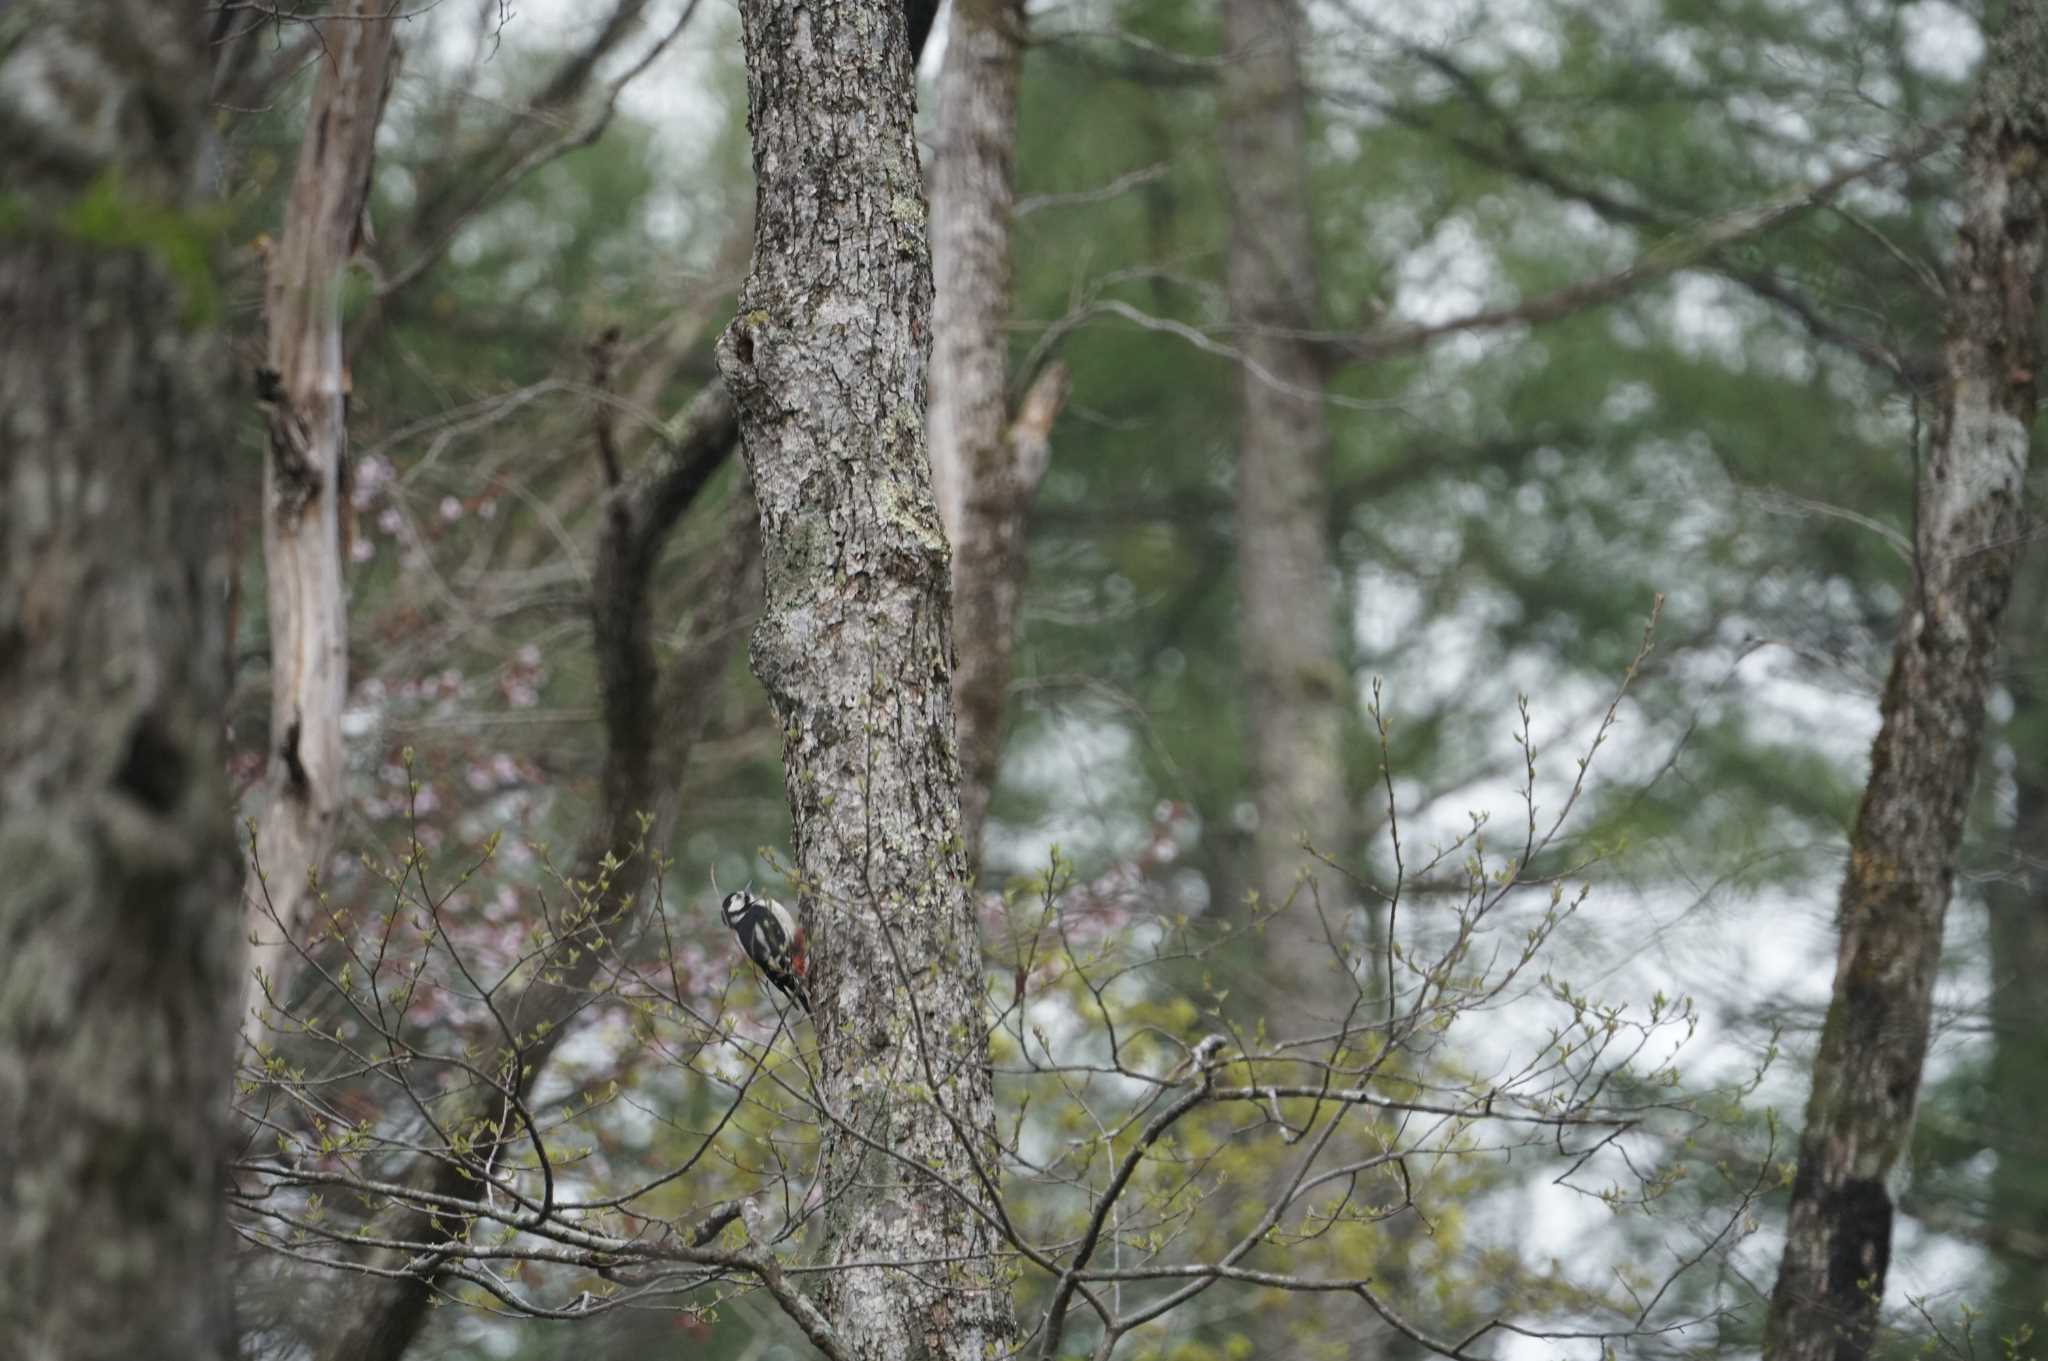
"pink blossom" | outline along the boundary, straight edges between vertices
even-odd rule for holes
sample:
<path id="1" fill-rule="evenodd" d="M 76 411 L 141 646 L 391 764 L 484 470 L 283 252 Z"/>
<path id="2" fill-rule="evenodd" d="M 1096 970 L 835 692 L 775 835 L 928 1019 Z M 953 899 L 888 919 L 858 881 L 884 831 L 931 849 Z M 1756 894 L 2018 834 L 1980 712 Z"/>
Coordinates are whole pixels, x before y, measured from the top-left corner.
<path id="1" fill-rule="evenodd" d="M 352 469 L 353 481 L 351 500 L 356 509 L 364 509 L 375 499 L 383 487 L 394 479 L 395 471 L 389 459 L 379 455 L 373 455 L 357 461 Z"/>

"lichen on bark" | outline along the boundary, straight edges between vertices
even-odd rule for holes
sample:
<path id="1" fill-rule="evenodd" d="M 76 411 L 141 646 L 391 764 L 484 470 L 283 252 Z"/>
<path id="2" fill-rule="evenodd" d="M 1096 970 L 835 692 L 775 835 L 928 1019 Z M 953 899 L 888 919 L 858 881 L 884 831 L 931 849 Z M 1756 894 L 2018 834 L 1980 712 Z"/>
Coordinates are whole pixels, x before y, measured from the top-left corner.
<path id="1" fill-rule="evenodd" d="M 754 668 L 781 720 L 801 912 L 810 934 L 822 1105 L 827 1123 L 826 1222 L 820 1302 L 850 1354 L 864 1358 L 990 1358 L 1008 1353 L 1016 1330 L 990 1218 L 995 1164 L 992 1091 L 983 1036 L 979 955 L 959 828 L 959 768 L 952 717 L 948 555 L 933 499 L 923 430 L 932 305 L 909 49 L 901 5 L 887 0 L 752 0 L 741 6 L 757 186 L 755 257 L 736 318 L 719 345 L 720 367 L 734 396 L 761 515 L 768 596 L 752 648 Z M 937 1259 L 959 1264 L 935 1275 L 871 1264 Z"/>
<path id="2" fill-rule="evenodd" d="M 200 220 L 206 60 L 200 6 L 150 3 L 16 6 L 0 48 L 0 125 L 8 128 L 9 191 L 46 206 L 83 204 L 118 183 L 121 203 L 144 207 L 131 234 L 28 230 L 0 235 L 0 242 L 0 568 L 0 878 L 0 1163 L 0 1311 L 7 1354 L 25 1359 L 170 1356 L 226 1360 L 234 1348 L 219 1181 L 230 1058 L 234 858 L 221 751 L 225 558 L 218 526 L 223 472 L 221 414 L 231 407 L 226 348 L 192 289 L 210 256 L 160 248 L 145 227 Z"/>

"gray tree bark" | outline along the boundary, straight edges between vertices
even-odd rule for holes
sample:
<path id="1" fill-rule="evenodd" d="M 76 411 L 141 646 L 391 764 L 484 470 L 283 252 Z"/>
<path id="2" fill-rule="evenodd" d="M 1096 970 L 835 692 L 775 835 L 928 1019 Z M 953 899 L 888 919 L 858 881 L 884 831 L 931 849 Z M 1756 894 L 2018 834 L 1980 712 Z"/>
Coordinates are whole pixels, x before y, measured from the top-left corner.
<path id="1" fill-rule="evenodd" d="M 228 1358 L 234 1350 L 219 1177 L 232 1026 L 235 855 L 222 769 L 224 537 L 219 531 L 229 359 L 217 331 L 210 230 L 196 211 L 207 161 L 205 7 L 137 0 L 97 5 L 20 3 L 0 16 L 0 134 L 11 223 L 0 243 L 0 650 L 0 1122 L 0 1310 L 9 1354 L 29 1360 L 148 1356 Z"/>
<path id="2" fill-rule="evenodd" d="M 345 796 L 347 769 L 340 723 L 348 689 L 347 615 L 341 503 L 346 491 L 348 381 L 340 303 L 341 287 L 369 191 L 376 134 L 393 66 L 395 25 L 383 0 L 352 0 L 320 23 L 319 75 L 279 244 L 269 261 L 266 291 L 268 453 L 264 467 L 264 539 L 271 663 L 269 759 L 244 896 L 249 955 L 242 1024 L 253 1039 L 262 1037 L 250 1016 L 287 977 L 295 957 L 288 940 L 299 933 L 311 894 L 307 877 L 325 868 Z"/>
<path id="3" fill-rule="evenodd" d="M 947 547 L 932 493 L 924 432 L 932 289 L 923 192 L 913 131 L 913 74 L 898 0 L 750 0 L 741 6 L 757 186 L 755 261 L 718 357 L 735 400 L 761 512 L 767 608 L 753 641 L 753 667 L 781 718 L 802 913 L 808 930 L 828 1149 L 821 1305 L 849 1354 L 863 1358 L 995 1358 L 1016 1342 L 1007 1271 L 996 1260 L 995 1143 L 975 924 L 969 910 L 953 719 Z M 908 1271 L 879 1263 L 941 1263 Z"/>
<path id="4" fill-rule="evenodd" d="M 1886 1275 L 1894 1210 L 1886 1183 L 1909 1136 L 1929 1035 L 1931 993 L 1968 798 L 1981 746 L 1984 708 L 1999 620 L 2009 598 L 2023 524 L 2021 498 L 2035 413 L 2044 253 L 2048 255 L 2048 0 L 2014 0 L 1985 60 L 1966 136 L 1960 233 L 1951 273 L 1942 383 L 1916 510 L 1915 567 L 1840 898 L 1841 943 L 1833 997 L 1822 1034 L 1788 1217 L 1787 1241 L 1764 1337 L 1767 1361 L 1857 1361 L 1871 1352 Z"/>
<path id="5" fill-rule="evenodd" d="M 1353 851 L 1342 753 L 1349 688 L 1335 648 L 1336 582 L 1327 522 L 1329 439 L 1323 399 L 1326 376 L 1313 341 L 1318 291 L 1306 179 L 1306 126 L 1299 51 L 1304 20 L 1294 0 L 1225 0 L 1221 119 L 1223 160 L 1231 217 L 1227 278 L 1229 300 L 1243 361 L 1238 368 L 1241 414 L 1237 517 L 1241 652 L 1245 674 L 1251 791 L 1258 822 L 1253 837 L 1253 885 L 1269 910 L 1294 898 L 1295 906 L 1267 928 L 1268 978 L 1278 995 L 1307 999 L 1330 994 L 1335 960 L 1302 877 L 1317 867 L 1301 840 L 1337 859 Z M 1337 876 L 1317 875 L 1322 907 L 1335 919 L 1345 906 Z"/>
<path id="6" fill-rule="evenodd" d="M 1021 584 L 1026 510 L 1043 467 L 1043 429 L 1037 442 L 1012 439 L 1007 404 L 1007 346 L 1003 328 L 1011 302 L 1011 250 L 1018 77 L 1026 22 L 1022 0 L 954 0 L 938 91 L 938 130 L 932 170 L 931 247 L 936 283 L 927 429 L 936 501 L 952 548 L 953 621 L 958 658 L 953 683 L 962 777 L 961 836 L 971 864 L 978 864 L 981 834 L 999 762 Z"/>

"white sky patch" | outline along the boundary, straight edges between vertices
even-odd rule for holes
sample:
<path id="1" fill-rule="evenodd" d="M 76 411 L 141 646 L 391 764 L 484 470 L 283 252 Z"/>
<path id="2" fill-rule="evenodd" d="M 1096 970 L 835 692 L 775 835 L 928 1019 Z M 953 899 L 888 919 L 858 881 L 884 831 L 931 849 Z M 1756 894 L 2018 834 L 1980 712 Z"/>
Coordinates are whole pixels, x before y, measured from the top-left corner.
<path id="1" fill-rule="evenodd" d="M 1683 28 L 1673 27 L 1667 29 L 1651 42 L 1650 53 L 1658 65 L 1684 85 L 1697 86 L 1705 79 L 1705 70 L 1697 55 L 1696 33 Z"/>
<path id="2" fill-rule="evenodd" d="M 1475 648 L 1483 628 L 1454 631 L 1433 626 L 1428 634 L 1442 646 L 1425 646 L 1420 652 L 1441 660 L 1454 649 L 1468 659 L 1439 693 L 1424 696 L 1404 679 L 1400 688 L 1389 683 L 1384 701 L 1390 723 L 1399 726 L 1404 708 L 1411 713 L 1472 691 L 1471 666 L 1484 660 L 1487 688 L 1501 692 L 1497 707 L 1487 711 L 1480 747 L 1467 758 L 1471 767 L 1493 764 L 1500 773 L 1470 782 L 1418 809 L 1410 803 L 1403 811 L 1404 839 L 1415 849 L 1446 845 L 1471 828 L 1472 814 L 1490 815 L 1488 842 L 1502 847 L 1526 833 L 1525 775 L 1516 738 L 1522 724 L 1513 699 L 1517 692 L 1529 694 L 1530 735 L 1537 749 L 1535 796 L 1539 832 L 1547 830 L 1561 810 L 1578 773 L 1577 760 L 1587 753 L 1598 722 L 1615 690 L 1612 682 L 1561 677 L 1532 652 L 1518 652 L 1502 659 L 1482 658 Z M 1647 756 L 1627 757 L 1619 730 L 1594 758 L 1597 781 L 1620 778 L 1622 764 L 1640 764 Z"/>
<path id="3" fill-rule="evenodd" d="M 1386 0 L 1372 9 L 1373 17 L 1388 28 L 1421 43 L 1440 44 L 1469 31 L 1480 10 L 1477 0 Z"/>
<path id="4" fill-rule="evenodd" d="M 1629 226 L 1608 221 L 1587 204 L 1574 201 L 1553 205 L 1558 222 L 1574 236 L 1601 247 L 1601 257 L 1612 267 L 1618 268 L 1638 253 L 1640 248 L 1636 231 Z M 1547 235 L 1542 243 L 1544 249 L 1556 249 L 1555 237 Z"/>
<path id="5" fill-rule="evenodd" d="M 1136 803 L 1144 779 L 1137 764 L 1134 738 L 1124 725 L 1088 711 L 1092 706 L 1065 706 L 1048 710 L 1041 739 L 1018 743 L 1005 755 L 1002 783 L 1044 798 L 1054 811 L 1034 825 L 991 825 L 990 860 L 1029 870 L 1044 867 L 1054 847 L 1084 863 L 1095 856 L 1133 848 L 1146 830 L 1125 811 Z"/>
<path id="6" fill-rule="evenodd" d="M 1528 64 L 1554 69 L 1562 59 L 1564 46 L 1554 23 L 1510 15 L 1495 29 L 1495 36 L 1503 48 Z"/>
<path id="7" fill-rule="evenodd" d="M 1461 214 L 1444 222 L 1426 243 L 1406 255 L 1394 275 L 1394 310 L 1402 319 L 1425 325 L 1443 323 L 1476 311 L 1504 287 L 1492 253 L 1467 218 Z"/>
<path id="8" fill-rule="evenodd" d="M 1835 762 L 1860 770 L 1866 761 L 1879 724 L 1877 695 L 1847 692 L 1839 686 L 1817 683 L 1786 649 L 1761 648 L 1739 663 L 1737 669 L 1749 730 L 1754 740 L 1814 750 Z"/>
<path id="9" fill-rule="evenodd" d="M 1740 370 L 1745 364 L 1747 329 L 1730 299 L 1730 284 L 1703 274 L 1686 273 L 1675 279 L 1671 307 L 1673 338 L 1683 353 L 1691 357 L 1711 357 L 1732 370 Z"/>
<path id="10" fill-rule="evenodd" d="M 1628 381 L 1611 386 L 1601 401 L 1601 420 L 1619 425 L 1646 416 L 1655 409 L 1657 402 L 1655 390 L 1645 381 Z"/>
<path id="11" fill-rule="evenodd" d="M 1374 565 L 1368 565 L 1355 574 L 1351 593 L 1355 604 L 1352 628 L 1358 647 L 1370 656 L 1392 653 L 1403 636 L 1412 630 L 1421 614 L 1425 601 L 1423 592 L 1408 579 Z"/>
<path id="12" fill-rule="evenodd" d="M 1874 220 L 1895 219 L 1906 216 L 1911 210 L 1913 203 L 1902 182 L 1875 177 L 1851 182 L 1838 192 L 1835 202 L 1844 209 L 1861 217 Z"/>
<path id="13" fill-rule="evenodd" d="M 1945 0 L 1919 0 L 1901 7 L 1900 20 L 1905 36 L 1904 49 L 1907 62 L 1919 73 L 1951 81 L 1962 81 L 1975 66 L 1984 52 L 1984 39 L 1976 24 L 1961 9 Z"/>

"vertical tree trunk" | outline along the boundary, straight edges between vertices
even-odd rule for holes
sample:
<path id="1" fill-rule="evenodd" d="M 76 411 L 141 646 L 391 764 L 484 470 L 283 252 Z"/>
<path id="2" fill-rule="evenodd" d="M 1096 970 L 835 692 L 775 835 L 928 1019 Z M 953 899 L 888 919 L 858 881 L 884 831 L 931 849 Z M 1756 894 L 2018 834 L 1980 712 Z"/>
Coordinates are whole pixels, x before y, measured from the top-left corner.
<path id="1" fill-rule="evenodd" d="M 976 473 L 998 461 L 1006 420 L 1007 351 L 1000 328 L 1010 303 L 1017 90 L 1025 19 L 1021 0 L 955 0 L 937 90 L 938 118 L 931 174 L 931 250 L 935 285 L 928 430 L 934 496 L 949 537 L 956 544 Z"/>
<path id="2" fill-rule="evenodd" d="M 826 1226 L 821 1304 L 850 1353 L 861 1358 L 996 1358 L 1016 1341 L 1008 1285 L 987 1220 L 995 1173 L 992 1091 L 986 1056 L 975 922 L 969 913 L 952 714 L 947 547 L 933 499 L 924 435 L 932 283 L 913 124 L 912 75 L 900 0 L 748 0 L 742 6 L 757 187 L 756 254 L 736 319 L 719 345 L 720 365 L 735 399 L 762 517 L 766 610 L 753 642 L 753 667 L 780 715 L 803 914 L 810 932 L 823 1099 L 830 1119 Z M 897 1270 L 892 1261 L 944 1261 L 935 1269 Z"/>
<path id="3" fill-rule="evenodd" d="M 938 133 L 932 169 L 931 248 L 936 281 L 928 433 L 935 495 L 952 549 L 953 618 L 957 657 L 953 686 L 962 775 L 961 837 L 972 866 L 979 863 L 980 838 L 999 763 L 1024 558 L 1024 528 L 1029 502 L 1045 466 L 1046 432 L 1063 396 L 1064 370 L 1053 369 L 1052 384 L 1012 427 L 1006 401 L 1007 349 L 1003 329 L 1011 303 L 1011 248 L 1018 79 L 1026 21 L 1022 0 L 954 0 L 938 91 Z"/>
<path id="4" fill-rule="evenodd" d="M 1788 1217 L 1786 1245 L 1764 1340 L 1768 1361 L 1851 1361 L 1871 1351 L 1888 1262 L 1894 1208 L 1886 1184 L 1909 1134 L 1928 1040 L 1932 987 L 1969 792 L 1976 766 L 1998 621 L 2010 594 L 2022 523 L 2021 499 L 2037 390 L 2039 302 L 2048 232 L 2048 0 L 2014 0 L 1981 75 L 1966 139 L 1961 228 L 1952 272 L 1942 388 L 1917 504 L 1914 581 L 1899 631 L 1866 793 L 1855 828 L 1839 908 L 1842 937 L 1833 997 L 1823 1030 Z"/>
<path id="5" fill-rule="evenodd" d="M 204 162 L 206 63 L 202 6 L 138 0 L 124 5 L 17 5 L 0 40 L 0 113 L 13 218 L 0 246 L 0 714 L 0 1167 L 0 1311 L 8 1354 L 30 1360 L 143 1356 L 227 1358 L 233 1350 L 219 1184 L 235 964 L 234 853 L 221 761 L 224 554 L 219 526 L 228 366 L 215 326 L 210 231 L 192 211 Z"/>
<path id="6" fill-rule="evenodd" d="M 1346 710 L 1352 703 L 1334 645 L 1335 581 L 1326 512 L 1329 446 L 1322 365 L 1306 333 L 1316 322 L 1317 285 L 1306 182 L 1304 104 L 1298 52 L 1303 19 L 1295 0 L 1226 0 L 1221 130 L 1231 221 L 1227 292 L 1244 361 L 1238 367 L 1241 413 L 1237 516 L 1241 654 L 1245 671 L 1251 786 L 1257 821 L 1253 847 L 1253 885 L 1268 908 L 1287 901 L 1313 860 L 1300 846 L 1303 836 L 1322 854 L 1340 858 L 1352 852 L 1342 752 Z M 1334 958 L 1305 888 L 1293 909 L 1267 929 L 1269 977 L 1277 995 L 1308 999 L 1330 993 Z M 1343 907 L 1335 875 L 1320 875 L 1322 904 L 1335 917 Z"/>
<path id="7" fill-rule="evenodd" d="M 340 721 L 348 687 L 347 624 L 340 502 L 345 492 L 347 377 L 339 294 L 370 186 L 375 139 L 392 65 L 395 29 L 383 0 L 349 0 L 334 18 L 320 22 L 320 72 L 278 248 L 269 263 L 266 294 L 268 451 L 264 471 L 264 534 L 272 689 L 268 771 L 244 896 L 250 954 L 243 1023 L 290 971 L 295 955 L 288 939 L 298 933 L 309 896 L 308 874 L 321 870 L 332 848 L 347 776 Z"/>

